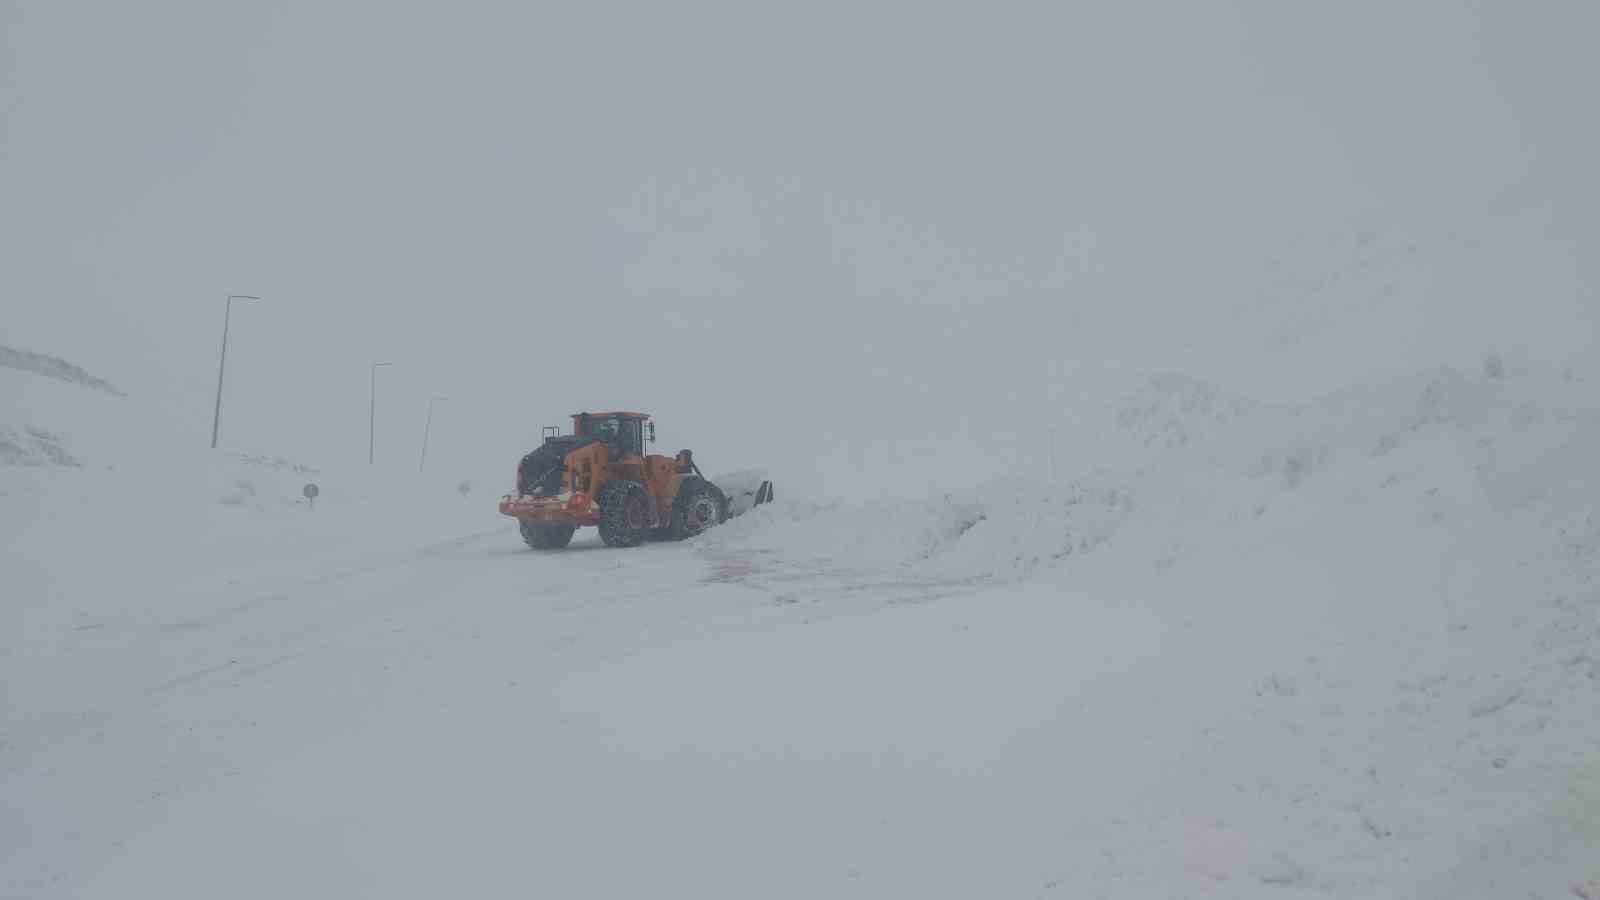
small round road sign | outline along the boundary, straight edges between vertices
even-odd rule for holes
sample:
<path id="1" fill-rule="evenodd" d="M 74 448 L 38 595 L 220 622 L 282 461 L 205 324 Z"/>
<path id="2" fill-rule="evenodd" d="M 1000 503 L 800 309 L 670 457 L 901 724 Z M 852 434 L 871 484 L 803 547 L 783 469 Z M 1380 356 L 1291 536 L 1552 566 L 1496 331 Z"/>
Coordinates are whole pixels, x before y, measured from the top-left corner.
<path id="1" fill-rule="evenodd" d="M 303 489 L 303 494 L 311 505 L 314 507 L 314 502 L 320 492 L 319 487 L 314 483 L 307 483 Z"/>

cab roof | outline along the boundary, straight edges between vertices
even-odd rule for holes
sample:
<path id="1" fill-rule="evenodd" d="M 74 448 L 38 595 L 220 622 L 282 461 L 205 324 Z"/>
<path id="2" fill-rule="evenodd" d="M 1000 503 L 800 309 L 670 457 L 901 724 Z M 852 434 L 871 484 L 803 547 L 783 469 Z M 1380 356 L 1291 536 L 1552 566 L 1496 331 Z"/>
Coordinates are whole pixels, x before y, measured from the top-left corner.
<path id="1" fill-rule="evenodd" d="M 636 412 L 618 411 L 612 411 L 610 412 L 584 412 L 573 414 L 573 418 L 583 417 L 600 418 L 615 417 L 637 419 L 648 419 L 652 417 L 648 414 Z"/>

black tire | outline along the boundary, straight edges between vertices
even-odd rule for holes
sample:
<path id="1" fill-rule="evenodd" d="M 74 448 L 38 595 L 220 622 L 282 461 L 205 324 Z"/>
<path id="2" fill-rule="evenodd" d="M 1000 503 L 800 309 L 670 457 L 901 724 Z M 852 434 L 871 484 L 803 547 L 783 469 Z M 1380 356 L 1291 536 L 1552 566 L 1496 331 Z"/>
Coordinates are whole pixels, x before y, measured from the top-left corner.
<path id="1" fill-rule="evenodd" d="M 539 550 L 551 550 L 565 548 L 570 542 L 577 527 L 570 525 L 544 525 L 524 520 L 519 520 L 521 533 L 528 547 Z"/>
<path id="2" fill-rule="evenodd" d="M 618 480 L 609 482 L 601 488 L 597 499 L 600 509 L 599 533 L 603 542 L 610 547 L 633 547 L 643 543 L 650 531 L 651 519 L 651 500 L 643 484 L 633 481 Z"/>
<path id="3" fill-rule="evenodd" d="M 727 519 L 727 500 L 716 486 L 698 477 L 685 479 L 681 484 L 673 505 L 670 528 L 673 539 L 683 540 L 700 534 Z"/>

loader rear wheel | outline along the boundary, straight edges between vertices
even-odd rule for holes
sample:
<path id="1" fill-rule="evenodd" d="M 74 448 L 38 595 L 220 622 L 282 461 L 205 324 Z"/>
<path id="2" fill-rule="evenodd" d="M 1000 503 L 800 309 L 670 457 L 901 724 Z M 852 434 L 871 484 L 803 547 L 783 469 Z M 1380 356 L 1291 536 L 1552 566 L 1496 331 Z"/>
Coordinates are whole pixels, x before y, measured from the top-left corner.
<path id="1" fill-rule="evenodd" d="M 674 539 L 683 540 L 702 533 L 725 519 L 726 502 L 721 493 L 714 485 L 698 478 L 684 480 L 673 505 L 671 524 L 671 534 Z"/>
<path id="2" fill-rule="evenodd" d="M 576 529 L 573 525 L 541 525 L 525 520 L 520 520 L 519 525 L 524 540 L 530 548 L 541 550 L 549 550 L 565 548 L 570 542 Z"/>
<path id="3" fill-rule="evenodd" d="M 651 502 L 644 485 L 637 481 L 610 481 L 602 488 L 597 499 L 600 509 L 599 533 L 604 543 L 612 547 L 635 547 L 645 540 L 651 525 Z"/>

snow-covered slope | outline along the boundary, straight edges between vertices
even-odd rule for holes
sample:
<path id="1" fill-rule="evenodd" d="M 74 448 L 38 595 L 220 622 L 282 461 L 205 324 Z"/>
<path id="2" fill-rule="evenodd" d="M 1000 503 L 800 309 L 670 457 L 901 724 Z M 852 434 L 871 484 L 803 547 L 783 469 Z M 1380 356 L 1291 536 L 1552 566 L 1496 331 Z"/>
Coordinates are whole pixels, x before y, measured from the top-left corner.
<path id="1" fill-rule="evenodd" d="M 874 611 L 865 622 L 832 623 L 817 631 L 697 641 L 568 682 L 561 709 L 602 729 L 607 744 L 705 777 L 729 764 L 740 783 L 765 784 L 819 765 L 849 780 L 840 822 L 802 801 L 822 841 L 863 880 L 830 889 L 844 895 L 1173 896 L 1556 896 L 1600 872 L 1600 810 L 1594 792 L 1600 724 L 1593 698 L 1600 647 L 1600 594 L 1594 586 L 1599 490 L 1586 459 L 1600 441 L 1600 405 L 1591 380 L 1573 371 L 1491 364 L 1478 371 L 1435 370 L 1362 382 L 1310 403 L 1244 412 L 1230 402 L 1224 424 L 1188 381 L 1160 377 L 1127 408 L 1148 410 L 1152 393 L 1177 387 L 1183 409 L 1215 428 L 1207 439 L 1182 441 L 1150 463 L 1061 488 L 1009 483 L 919 504 L 810 507 L 779 503 L 704 538 L 716 580 L 753 588 L 813 613 Z M 890 841 L 887 857 L 854 850 Z M 931 603 L 917 613 L 875 611 Z"/>
<path id="2" fill-rule="evenodd" d="M 79 385 L 118 396 L 126 396 L 104 379 L 93 376 L 81 368 L 58 357 L 4 346 L 0 346 L 0 368 L 7 368 L 41 375 L 68 383 Z"/>
<path id="3" fill-rule="evenodd" d="M 167 623 L 217 615 L 219 586 L 288 575 L 375 553 L 392 553 L 497 525 L 478 498 L 461 497 L 448 479 L 405 478 L 405 491 L 391 490 L 391 475 L 348 466 L 331 472 L 272 457 L 194 447 L 178 439 L 154 404 L 107 389 L 75 366 L 60 360 L 46 372 L 0 366 L 0 571 L 4 572 L 6 602 L 0 605 L 0 680 L 8 685 L 1 719 L 9 748 L 29 746 L 52 721 L 70 721 L 138 684 L 140 673 L 161 670 L 160 633 Z M 321 492 L 313 511 L 301 492 L 313 481 Z"/>

